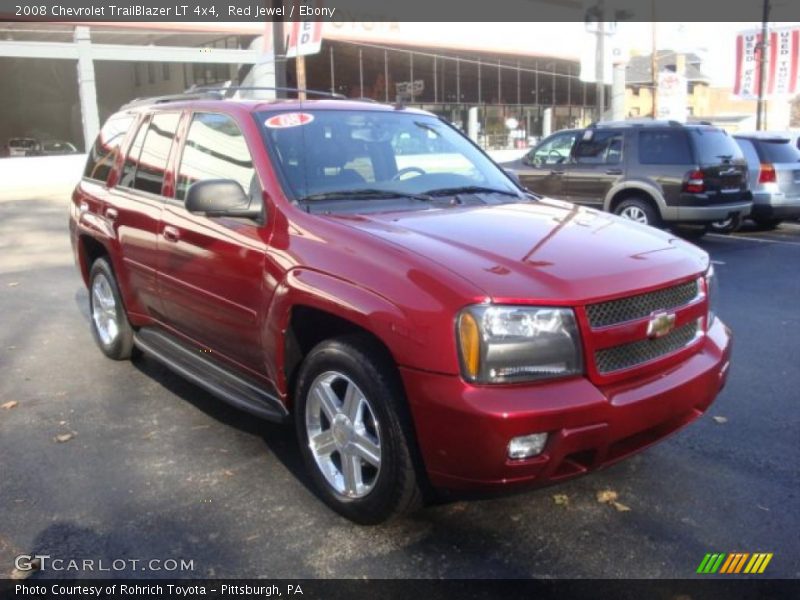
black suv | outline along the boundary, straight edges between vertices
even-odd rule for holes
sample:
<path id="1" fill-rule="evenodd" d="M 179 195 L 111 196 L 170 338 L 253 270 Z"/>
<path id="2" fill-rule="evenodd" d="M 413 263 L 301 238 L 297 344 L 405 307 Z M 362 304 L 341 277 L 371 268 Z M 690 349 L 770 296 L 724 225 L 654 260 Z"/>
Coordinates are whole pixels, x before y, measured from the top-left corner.
<path id="1" fill-rule="evenodd" d="M 738 221 L 751 212 L 752 196 L 748 188 L 747 164 L 738 145 L 725 131 L 705 124 L 683 124 L 673 121 L 634 121 L 602 122 L 583 129 L 563 130 L 545 138 L 521 159 L 502 165 L 517 173 L 523 185 L 539 194 L 605 210 L 635 221 L 655 226 L 670 225 L 690 225 L 687 231 L 702 234 L 709 223 L 727 220 Z"/>

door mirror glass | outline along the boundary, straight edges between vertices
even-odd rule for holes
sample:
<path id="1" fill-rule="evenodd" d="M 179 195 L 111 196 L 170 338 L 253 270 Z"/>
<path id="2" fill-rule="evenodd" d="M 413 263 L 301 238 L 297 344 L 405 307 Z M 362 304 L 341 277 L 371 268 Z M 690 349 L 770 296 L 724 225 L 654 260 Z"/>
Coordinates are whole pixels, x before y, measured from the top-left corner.
<path id="1" fill-rule="evenodd" d="M 188 189 L 185 204 L 186 209 L 191 213 L 202 214 L 211 217 L 234 217 L 255 219 L 261 215 L 261 204 L 253 203 L 242 187 L 236 180 L 227 180 L 206 180 L 193 183 Z M 250 204 L 258 204 L 254 207 Z"/>

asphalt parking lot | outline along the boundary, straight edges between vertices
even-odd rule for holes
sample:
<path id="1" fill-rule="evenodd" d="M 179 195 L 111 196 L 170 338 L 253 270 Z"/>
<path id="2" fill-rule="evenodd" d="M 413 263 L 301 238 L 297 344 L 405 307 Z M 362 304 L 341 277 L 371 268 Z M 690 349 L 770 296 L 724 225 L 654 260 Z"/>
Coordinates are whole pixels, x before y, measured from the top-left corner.
<path id="1" fill-rule="evenodd" d="M 150 359 L 119 363 L 108 360 L 95 348 L 88 325 L 87 295 L 73 262 L 66 227 L 65 195 L 0 200 L 0 405 L 17 404 L 0 412 L 0 575 L 11 574 L 14 555 L 39 553 L 67 559 L 192 559 L 194 570 L 180 573 L 125 571 L 114 575 L 217 577 L 488 577 L 691 577 L 706 552 L 774 552 L 765 576 L 800 578 L 800 276 L 800 223 L 788 224 L 773 233 L 749 229 L 733 236 L 709 236 L 700 243 L 714 259 L 721 283 L 721 316 L 735 331 L 734 357 L 729 384 L 704 418 L 655 447 L 605 471 L 558 486 L 508 497 L 434 505 L 404 520 L 372 528 L 354 526 L 327 509 L 310 491 L 291 430 L 261 422 L 226 406 Z M 596 498 L 604 490 L 616 491 L 621 510 Z M 44 571 L 33 578 L 64 574 Z"/>

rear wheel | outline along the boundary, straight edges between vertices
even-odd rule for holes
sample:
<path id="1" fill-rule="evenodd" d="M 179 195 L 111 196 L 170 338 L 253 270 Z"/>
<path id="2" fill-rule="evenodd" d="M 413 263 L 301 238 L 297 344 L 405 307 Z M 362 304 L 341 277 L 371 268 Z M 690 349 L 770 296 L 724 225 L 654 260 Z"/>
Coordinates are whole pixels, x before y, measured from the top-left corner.
<path id="1" fill-rule="evenodd" d="M 617 205 L 614 212 L 623 218 L 639 223 L 655 227 L 661 226 L 661 219 L 658 212 L 651 203 L 644 199 L 639 197 L 633 197 L 624 200 Z"/>
<path id="2" fill-rule="evenodd" d="M 755 222 L 760 228 L 770 230 L 777 228 L 781 224 L 782 220 L 780 219 L 756 218 L 752 218 Z"/>
<path id="3" fill-rule="evenodd" d="M 729 234 L 738 230 L 741 225 L 741 217 L 737 215 L 738 216 L 730 217 L 726 219 L 709 223 L 708 230 L 714 233 L 725 234 Z"/>
<path id="4" fill-rule="evenodd" d="M 297 383 L 294 405 L 295 424 L 304 461 L 323 500 L 337 512 L 358 523 L 375 524 L 412 510 L 420 505 L 421 498 L 411 451 L 412 428 L 402 389 L 389 361 L 376 358 L 382 355 L 366 339 L 359 336 L 345 336 L 320 343 L 311 351 L 302 364 Z"/>
<path id="5" fill-rule="evenodd" d="M 92 333 L 100 349 L 106 356 L 115 360 L 125 360 L 131 357 L 134 349 L 133 340 L 133 330 L 127 318 L 113 271 L 107 259 L 99 258 L 93 263 L 90 271 L 89 294 Z"/>

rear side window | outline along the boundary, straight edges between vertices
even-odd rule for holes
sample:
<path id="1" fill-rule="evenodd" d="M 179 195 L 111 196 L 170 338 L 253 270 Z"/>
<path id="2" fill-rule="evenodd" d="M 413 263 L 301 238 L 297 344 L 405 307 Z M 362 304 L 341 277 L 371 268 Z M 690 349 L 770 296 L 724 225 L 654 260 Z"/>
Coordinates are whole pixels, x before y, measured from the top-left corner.
<path id="1" fill-rule="evenodd" d="M 768 163 L 795 163 L 800 161 L 800 151 L 791 144 L 789 140 L 758 140 L 756 143 L 763 162 Z"/>
<path id="2" fill-rule="evenodd" d="M 250 153 L 243 134 L 234 120 L 226 115 L 207 113 L 194 114 L 188 133 L 179 170 L 176 197 L 181 200 L 185 199 L 188 188 L 195 182 L 212 179 L 231 179 L 237 181 L 247 193 L 253 194 L 258 185 Z"/>
<path id="3" fill-rule="evenodd" d="M 120 116 L 110 118 L 102 129 L 96 141 L 89 151 L 87 162 L 84 172 L 84 177 L 100 181 L 106 182 L 115 162 L 121 144 L 127 132 L 135 119 L 131 116 Z"/>
<path id="4" fill-rule="evenodd" d="M 622 154 L 622 135 L 620 132 L 608 131 L 598 131 L 590 129 L 586 131 L 576 144 L 574 151 L 574 159 L 577 164 L 615 164 L 620 162 Z"/>
<path id="5" fill-rule="evenodd" d="M 756 166 L 761 162 L 758 154 L 752 142 L 748 139 L 738 138 L 736 141 L 743 153 L 743 154 L 749 165 Z"/>
<path id="6" fill-rule="evenodd" d="M 139 128 L 129 150 L 124 163 L 121 176 L 118 185 L 122 187 L 133 187 L 137 167 L 149 121 L 149 119 L 145 119 L 142 123 Z"/>
<path id="7" fill-rule="evenodd" d="M 724 130 L 709 128 L 696 128 L 694 129 L 689 129 L 693 143 L 697 162 L 702 165 L 712 165 L 727 161 L 734 159 L 743 159 L 742 153 L 735 141 Z"/>
<path id="8" fill-rule="evenodd" d="M 639 153 L 639 163 L 644 164 L 688 164 L 692 163 L 691 153 L 688 139 L 684 131 L 676 130 L 674 131 L 640 131 L 638 139 Z"/>
<path id="9" fill-rule="evenodd" d="M 160 113 L 154 115 L 151 120 L 144 140 L 135 175 L 133 187 L 139 190 L 155 194 L 161 194 L 165 173 L 170 152 L 177 130 L 180 117 L 180 113 Z"/>

